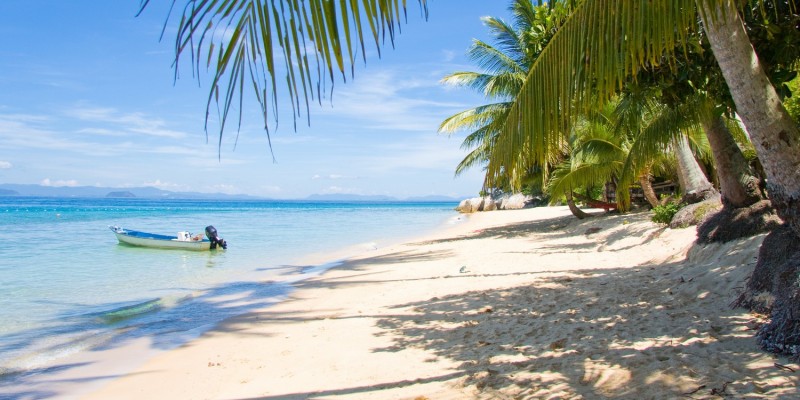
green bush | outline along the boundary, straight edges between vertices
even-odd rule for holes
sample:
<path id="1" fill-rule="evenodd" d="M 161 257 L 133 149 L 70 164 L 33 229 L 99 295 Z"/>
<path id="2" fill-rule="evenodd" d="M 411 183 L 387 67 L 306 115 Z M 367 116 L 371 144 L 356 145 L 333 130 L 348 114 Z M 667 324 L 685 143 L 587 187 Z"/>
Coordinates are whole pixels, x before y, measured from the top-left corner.
<path id="1" fill-rule="evenodd" d="M 676 213 L 680 210 L 681 206 L 679 203 L 673 203 L 671 202 L 666 204 L 657 206 L 652 209 L 654 214 L 651 219 L 653 222 L 665 224 L 669 224 L 673 218 Z"/>

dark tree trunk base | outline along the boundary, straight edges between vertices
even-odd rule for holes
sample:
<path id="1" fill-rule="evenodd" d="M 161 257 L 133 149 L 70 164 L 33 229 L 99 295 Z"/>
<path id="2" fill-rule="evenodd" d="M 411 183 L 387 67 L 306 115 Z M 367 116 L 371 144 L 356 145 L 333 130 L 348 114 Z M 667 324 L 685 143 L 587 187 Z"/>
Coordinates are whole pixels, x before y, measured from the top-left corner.
<path id="1" fill-rule="evenodd" d="M 771 231 L 781 226 L 783 223 L 768 200 L 763 200 L 747 207 L 735 208 L 724 207 L 713 215 L 698 225 L 698 243 L 726 242 Z"/>
<path id="2" fill-rule="evenodd" d="M 779 216 L 791 226 L 797 236 L 800 236 L 800 193 L 789 193 L 782 187 L 775 185 L 770 185 L 768 182 L 767 186 L 770 198 Z"/>
<path id="3" fill-rule="evenodd" d="M 759 329 L 757 336 L 758 342 L 765 351 L 789 356 L 795 359 L 800 358 L 800 286 L 798 286 L 798 274 L 800 270 L 800 241 L 795 233 L 788 225 L 784 224 L 766 236 L 760 248 L 758 262 L 748 282 L 746 289 L 733 304 L 736 307 L 745 307 L 754 312 L 771 315 L 770 321 Z"/>

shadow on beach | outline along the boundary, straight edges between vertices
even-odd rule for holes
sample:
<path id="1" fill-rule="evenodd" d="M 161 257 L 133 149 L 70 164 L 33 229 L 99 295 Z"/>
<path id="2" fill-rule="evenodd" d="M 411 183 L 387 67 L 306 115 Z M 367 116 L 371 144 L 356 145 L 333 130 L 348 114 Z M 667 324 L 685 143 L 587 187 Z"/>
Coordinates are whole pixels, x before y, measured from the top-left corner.
<path id="1" fill-rule="evenodd" d="M 95 307 L 109 310 L 109 313 L 94 313 L 81 315 L 76 311 L 69 311 L 63 319 L 69 322 L 59 327 L 57 332 L 40 332 L 16 334 L 30 341 L 26 344 L 45 343 L 39 347 L 41 352 L 69 354 L 81 349 L 85 352 L 97 353 L 121 348 L 138 339 L 146 338 L 152 351 L 161 351 L 173 349 L 199 336 L 227 318 L 248 313 L 272 305 L 285 298 L 291 288 L 287 285 L 270 282 L 234 282 L 208 289 L 166 308 L 157 305 L 127 317 L 116 317 L 120 309 L 118 302 Z M 117 378 L 121 374 L 107 374 L 61 379 L 62 374 L 72 376 L 72 370 L 83 368 L 93 369 L 93 361 L 61 362 L 52 365 L 22 370 L 0 370 L 0 399 L 44 399 L 65 394 L 48 388 L 59 385 L 73 385 L 82 386 Z M 0 345 L 0 351 L 11 352 L 21 344 L 11 338 L 2 338 L 4 344 Z M 52 334 L 76 338 L 71 341 L 50 343 Z M 156 299 L 140 303 L 145 304 L 158 303 Z M 84 306 L 74 305 L 75 310 L 82 310 Z"/>
<path id="2" fill-rule="evenodd" d="M 765 362 L 753 338 L 759 320 L 744 311 L 724 308 L 736 295 L 742 281 L 742 261 L 759 238 L 749 238 L 725 248 L 693 246 L 689 253 L 695 260 L 667 260 L 617 268 L 546 268 L 522 267 L 516 270 L 474 273 L 456 270 L 444 275 L 419 274 L 405 278 L 389 278 L 384 271 L 412 264 L 451 263 L 456 251 L 443 246 L 457 241 L 483 239 L 539 240 L 536 246 L 518 252 L 544 255 L 601 251 L 624 256 L 624 251 L 655 241 L 664 230 L 633 225 L 607 232 L 598 243 L 592 240 L 598 222 L 626 226 L 629 219 L 642 220 L 644 216 L 610 215 L 580 221 L 568 216 L 512 224 L 475 231 L 465 236 L 413 243 L 392 253 L 350 260 L 336 266 L 337 273 L 294 282 L 290 288 L 267 283 L 238 283 L 212 289 L 185 306 L 176 306 L 176 312 L 186 315 L 212 314 L 234 316 L 217 325 L 214 331 L 259 339 L 271 332 L 270 323 L 284 322 L 305 324 L 319 321 L 368 320 L 378 329 L 374 336 L 387 338 L 388 346 L 369 349 L 374 354 L 399 353 L 411 348 L 424 351 L 436 359 L 452 361 L 457 367 L 429 375 L 398 376 L 389 381 L 254 397 L 260 399 L 284 400 L 366 395 L 376 396 L 376 392 L 438 382 L 455 385 L 459 393 L 473 393 L 475 398 L 709 398 L 752 395 L 773 398 L 797 398 L 793 374 Z M 499 278 L 512 275 L 529 277 L 529 283 L 501 289 L 475 290 L 394 305 L 368 313 L 332 305 L 327 309 L 282 312 L 268 307 L 279 298 L 286 302 L 301 301 L 289 289 L 342 289 L 352 286 L 372 285 L 377 290 L 393 290 L 428 280 L 449 281 Z M 174 339 L 154 337 L 144 326 L 127 331 L 118 338 L 152 337 L 153 348 L 168 349 L 179 343 Z M 50 391 L 26 389 L 11 393 L 12 398 L 45 398 L 54 395 Z M 581 235 L 588 241 L 559 246 L 542 243 L 542 235 L 555 240 Z M 288 273 L 308 271 L 316 266 L 286 266 Z M 115 376 L 82 377 L 87 382 L 105 380 Z M 25 388 L 25 376 L 14 377 L 18 388 Z M 255 323 L 267 330 L 248 330 Z M 55 368 L 70 369 L 81 365 L 63 365 Z M 114 340 L 109 346 L 120 345 L 125 340 Z M 178 335 L 183 343 L 191 337 Z"/>

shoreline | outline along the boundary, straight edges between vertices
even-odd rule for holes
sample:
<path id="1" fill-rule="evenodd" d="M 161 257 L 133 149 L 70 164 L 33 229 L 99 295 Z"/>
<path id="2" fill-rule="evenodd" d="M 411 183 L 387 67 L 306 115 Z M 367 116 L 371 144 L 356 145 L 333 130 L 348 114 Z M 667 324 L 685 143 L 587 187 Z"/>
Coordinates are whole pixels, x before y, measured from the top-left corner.
<path id="1" fill-rule="evenodd" d="M 237 311 L 214 322 L 202 324 L 188 330 L 176 331 L 177 335 L 168 334 L 167 339 L 155 338 L 155 334 L 127 337 L 125 329 L 85 339 L 95 343 L 92 347 L 75 349 L 72 342 L 56 345 L 51 349 L 62 348 L 63 353 L 54 360 L 49 352 L 36 367 L 28 370 L 14 370 L 0 375 L 0 399 L 11 398 L 79 398 L 99 388 L 108 381 L 131 372 L 150 358 L 188 343 L 227 320 L 249 312 L 245 306 L 243 311 Z M 197 301 L 212 292 L 225 292 L 234 285 L 251 284 L 258 287 L 253 310 L 273 306 L 285 300 L 299 282 L 319 276 L 340 265 L 349 258 L 370 253 L 384 247 L 401 244 L 414 238 L 407 234 L 402 236 L 378 236 L 369 241 L 312 253 L 299 255 L 290 262 L 267 269 L 256 269 L 239 275 L 240 280 L 221 283 L 221 284 L 192 292 L 189 302 Z M 443 219 L 439 225 L 425 230 L 427 235 L 449 229 L 462 218 L 456 212 L 454 216 Z M 236 295 L 221 301 L 237 301 Z M 279 276 L 272 276 L 277 270 L 285 270 Z M 245 305 L 248 300 L 242 299 L 237 305 Z M 143 324 L 137 323 L 131 328 L 136 329 Z M 219 294 L 210 296 L 217 298 Z"/>
<path id="2" fill-rule="evenodd" d="M 722 245 L 694 246 L 695 230 L 670 230 L 651 223 L 647 214 L 604 215 L 580 221 L 571 216 L 565 206 L 473 214 L 462 223 L 404 243 L 394 244 L 355 256 L 313 278 L 299 282 L 282 302 L 228 319 L 178 348 L 155 354 L 132 371 L 97 370 L 94 377 L 106 379 L 83 399 L 140 398 L 388 399 L 666 397 L 691 395 L 701 399 L 721 392 L 753 398 L 795 398 L 798 394 L 798 375 L 773 366 L 777 363 L 797 369 L 797 365 L 759 351 L 752 335 L 757 319 L 743 310 L 730 310 L 727 306 L 753 266 L 762 235 Z"/>

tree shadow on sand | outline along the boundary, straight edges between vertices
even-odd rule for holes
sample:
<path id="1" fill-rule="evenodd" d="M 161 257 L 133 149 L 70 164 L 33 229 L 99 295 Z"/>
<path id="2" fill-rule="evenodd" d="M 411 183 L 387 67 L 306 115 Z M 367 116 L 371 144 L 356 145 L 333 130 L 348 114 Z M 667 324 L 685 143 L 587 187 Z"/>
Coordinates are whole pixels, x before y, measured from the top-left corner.
<path id="1" fill-rule="evenodd" d="M 109 311 L 81 314 L 82 305 L 76 305 L 66 312 L 57 331 L 43 331 L 23 332 L 10 337 L 0 338 L 0 352 L 8 354 L 25 346 L 33 346 L 36 351 L 47 354 L 61 352 L 68 354 L 73 353 L 75 347 L 94 352 L 115 349 L 140 338 L 149 338 L 151 349 L 168 351 L 197 337 L 206 330 L 228 318 L 264 308 L 284 299 L 291 288 L 285 284 L 254 282 L 234 282 L 210 288 L 183 298 L 174 304 L 164 305 L 159 298 L 143 301 L 137 305 L 121 307 L 119 303 L 93 306 L 97 309 L 105 309 Z M 63 380 L 59 380 L 58 374 L 89 365 L 84 362 L 79 363 L 57 362 L 58 363 L 22 370 L 7 368 L 0 371 L 0 399 L 8 398 L 43 399 L 59 395 L 48 388 L 51 384 L 84 385 L 117 377 L 109 374 Z M 69 341 L 52 341 L 51 334 L 68 337 Z"/>
<path id="2" fill-rule="evenodd" d="M 468 240 L 485 239 L 493 238 L 506 239 L 525 237 L 534 233 L 543 233 L 564 234 L 564 229 L 572 225 L 577 225 L 581 221 L 570 215 L 560 217 L 536 220 L 509 224 L 501 226 L 487 228 L 475 231 L 463 236 L 412 243 L 419 245 L 443 243 Z"/>
<path id="3" fill-rule="evenodd" d="M 701 282 L 734 279 L 733 271 L 742 265 L 702 265 L 689 268 L 679 262 L 639 267 L 562 271 L 557 277 L 539 268 L 511 273 L 531 275 L 532 285 L 488 291 L 476 291 L 403 304 L 378 315 L 361 315 L 342 310 L 315 310 L 314 315 L 276 312 L 266 307 L 278 301 L 292 301 L 290 291 L 295 288 L 316 287 L 335 289 L 355 285 L 392 282 L 381 275 L 381 268 L 401 268 L 407 263 L 444 262 L 453 257 L 452 251 L 421 248 L 349 261 L 336 267 L 340 274 L 279 285 L 267 282 L 239 282 L 212 288 L 174 308 L 172 318 L 185 318 L 188 327 L 204 314 L 220 320 L 237 315 L 215 329 L 247 335 L 241 328 L 251 319 L 304 322 L 320 318 L 321 314 L 330 319 L 369 318 L 382 330 L 377 334 L 392 338 L 392 344 L 373 352 L 397 352 L 413 347 L 459 363 L 457 370 L 426 378 L 401 376 L 389 383 L 331 389 L 327 391 L 277 395 L 263 399 L 300 399 L 341 395 L 373 394 L 381 390 L 428 382 L 455 381 L 462 386 L 480 391 L 480 398 L 648 398 L 642 393 L 659 393 L 658 398 L 714 398 L 732 395 L 778 398 L 797 398 L 796 374 L 772 366 L 754 363 L 763 357 L 753 338 L 755 319 L 740 309 L 712 315 L 697 315 L 698 308 L 719 309 L 718 302 L 728 303 L 737 293 L 708 290 Z M 525 238 L 534 233 L 562 236 L 591 235 L 592 219 L 579 222 L 571 216 L 482 230 L 469 237 Z M 152 338 L 153 348 L 169 349 L 198 335 L 191 330 L 155 335 L 158 320 L 128 327 L 105 345 L 111 347 L 142 336 Z M 45 384 L 29 385 L 26 376 L 12 376 L 15 385 L 13 391 L 0 391 L 0 397 L 48 398 L 54 395 Z M 606 246 L 627 247 L 625 234 L 612 232 L 605 241 Z M 477 275 L 461 274 L 455 268 L 452 275 L 418 279 L 480 279 Z M 285 266 L 286 274 L 305 273 L 319 266 Z M 581 251 L 584 243 L 560 248 L 560 252 Z M 76 331 L 85 328 L 85 320 L 70 326 Z M 85 377 L 87 383 L 110 376 Z M 62 365 L 54 368 L 71 369 L 80 365 Z M 627 216 L 609 216 L 609 218 L 642 218 Z M 645 368 L 657 364 L 659 371 Z"/>
<path id="4" fill-rule="evenodd" d="M 561 398 L 634 397 L 656 393 L 663 398 L 691 397 L 698 398 L 751 394 L 793 398 L 798 395 L 797 386 L 771 387 L 767 380 L 778 377 L 792 377 L 792 373 L 773 366 L 747 366 L 761 355 L 752 336 L 756 322 L 742 310 L 734 310 L 718 315 L 696 315 L 698 303 L 720 302 L 731 293 L 704 293 L 693 280 L 673 264 L 651 267 L 584 271 L 568 277 L 544 277 L 533 286 L 493 291 L 481 291 L 405 304 L 396 307 L 411 312 L 381 319 L 378 325 L 390 332 L 395 342 L 393 346 L 375 350 L 393 352 L 413 347 L 432 351 L 437 356 L 459 361 L 461 370 L 467 375 L 459 384 L 475 388 L 486 396 L 500 398 Z M 726 279 L 722 269 L 717 279 Z M 645 368 L 656 365 L 658 370 Z"/>

